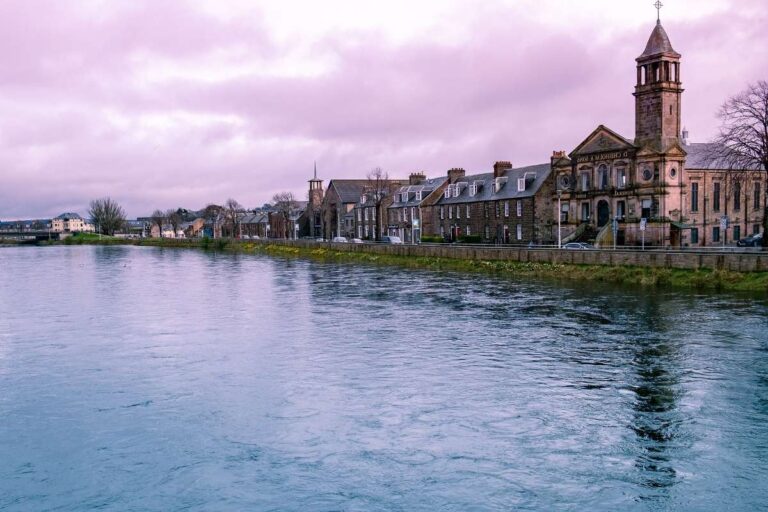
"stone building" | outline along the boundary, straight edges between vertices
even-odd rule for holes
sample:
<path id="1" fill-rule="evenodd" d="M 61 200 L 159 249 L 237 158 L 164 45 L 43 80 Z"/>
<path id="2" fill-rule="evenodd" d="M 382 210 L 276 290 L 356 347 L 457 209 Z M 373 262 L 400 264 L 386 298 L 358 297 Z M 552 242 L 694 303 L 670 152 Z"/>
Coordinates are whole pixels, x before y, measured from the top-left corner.
<path id="1" fill-rule="evenodd" d="M 729 177 L 742 172 L 725 169 L 704 162 L 704 144 L 688 144 L 683 140 L 681 126 L 682 104 L 681 55 L 675 51 L 661 22 L 657 21 L 643 53 L 636 60 L 635 113 L 635 136 L 632 141 L 601 125 L 568 155 L 561 151 L 553 152 L 552 165 L 556 178 L 556 193 L 553 201 L 555 218 L 560 217 L 561 225 L 559 233 L 565 241 L 572 239 L 595 239 L 598 244 L 609 245 L 614 242 L 613 225 L 617 221 L 616 243 L 620 245 L 693 246 L 710 245 L 714 238 L 728 237 L 728 233 L 719 233 L 720 220 L 724 214 L 725 202 L 720 210 L 699 210 L 694 198 L 703 193 L 705 185 L 714 194 L 716 182 L 732 181 Z M 743 234 L 746 229 L 754 229 L 754 218 L 741 209 L 738 224 L 732 224 L 731 237 Z M 765 178 L 764 174 L 748 178 L 738 194 L 749 194 L 748 190 L 765 189 Z"/>
<path id="2" fill-rule="evenodd" d="M 380 241 L 381 237 L 387 234 L 387 227 L 390 221 L 389 208 L 395 199 L 395 192 L 407 183 L 402 180 L 368 180 L 363 188 L 360 199 L 355 205 L 352 212 L 353 231 L 354 235 L 346 235 L 352 237 L 374 241 Z"/>
<path id="3" fill-rule="evenodd" d="M 406 243 L 417 243 L 421 241 L 422 229 L 422 203 L 430 198 L 431 194 L 441 194 L 443 184 L 447 181 L 446 177 L 427 179 L 424 173 L 412 173 L 409 178 L 409 184 L 401 187 L 395 191 L 392 204 L 388 207 L 388 214 L 387 231 L 390 236 L 398 236 Z"/>
<path id="4" fill-rule="evenodd" d="M 467 176 L 463 169 L 451 169 L 447 182 L 441 188 L 442 194 L 432 204 L 423 206 L 423 217 L 432 219 L 427 234 L 440 237 L 448 241 L 472 241 L 488 243 L 515 244 L 545 243 L 550 241 L 552 220 L 551 199 L 554 185 L 550 164 L 545 164 L 515 168 L 508 162 L 496 162 L 493 172 Z"/>

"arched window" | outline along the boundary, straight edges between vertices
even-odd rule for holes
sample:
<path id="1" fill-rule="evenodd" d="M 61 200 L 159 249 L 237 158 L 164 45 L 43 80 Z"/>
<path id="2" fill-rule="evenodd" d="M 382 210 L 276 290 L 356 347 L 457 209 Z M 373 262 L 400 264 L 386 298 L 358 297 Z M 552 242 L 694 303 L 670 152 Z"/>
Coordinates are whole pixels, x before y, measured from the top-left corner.
<path id="1" fill-rule="evenodd" d="M 608 187 L 608 170 L 607 166 L 603 164 L 599 166 L 598 172 L 599 188 L 602 190 L 606 190 Z"/>

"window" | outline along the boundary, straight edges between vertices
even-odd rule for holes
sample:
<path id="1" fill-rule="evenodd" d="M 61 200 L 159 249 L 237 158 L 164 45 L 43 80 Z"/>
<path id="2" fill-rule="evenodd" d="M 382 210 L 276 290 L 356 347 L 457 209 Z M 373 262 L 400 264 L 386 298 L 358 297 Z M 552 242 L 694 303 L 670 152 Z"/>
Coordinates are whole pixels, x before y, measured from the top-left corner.
<path id="1" fill-rule="evenodd" d="M 375 207 L 372 207 L 371 210 L 371 219 L 375 221 L 376 219 L 376 211 L 377 211 Z"/>
<path id="2" fill-rule="evenodd" d="M 366 224 L 364 227 L 364 234 L 365 238 L 368 238 L 369 236 L 369 225 Z"/>
<path id="3" fill-rule="evenodd" d="M 443 239 L 445 236 L 445 231 L 444 226 L 441 225 L 440 228 L 440 235 Z"/>
<path id="4" fill-rule="evenodd" d="M 741 208 L 741 183 L 737 182 L 734 185 L 734 196 L 733 207 L 735 211 L 739 211 Z"/>
<path id="5" fill-rule="evenodd" d="M 495 214 L 496 218 L 499 218 L 500 216 L 500 202 L 496 201 L 498 202 L 495 202 Z"/>
<path id="6" fill-rule="evenodd" d="M 451 198 L 451 194 L 452 188 L 449 184 L 449 186 L 447 186 L 444 192 L 444 198 L 448 199 Z"/>
<path id="7" fill-rule="evenodd" d="M 448 217 L 449 219 L 453 219 L 453 208 L 452 206 L 448 206 Z"/>
<path id="8" fill-rule="evenodd" d="M 477 194 L 477 186 L 476 182 L 474 182 L 470 185 L 469 190 L 469 195 L 473 197 L 474 196 Z"/>
<path id="9" fill-rule="evenodd" d="M 713 211 L 720 211 L 720 191 L 721 185 L 718 181 L 713 184 Z"/>
<path id="10" fill-rule="evenodd" d="M 460 205 L 457 205 L 456 208 L 456 218 L 459 219 L 461 218 L 460 211 L 461 213 L 461 209 Z"/>
<path id="11" fill-rule="evenodd" d="M 739 240 L 741 237 L 741 233 L 740 229 L 742 227 L 739 225 L 734 225 L 733 228 L 733 239 L 735 240 Z"/>
<path id="12" fill-rule="evenodd" d="M 617 204 L 617 208 L 616 210 L 618 219 L 620 220 L 624 220 L 626 215 L 626 205 L 625 201 L 618 201 Z"/>
<path id="13" fill-rule="evenodd" d="M 581 221 L 584 222 L 588 222 L 590 217 L 590 203 L 582 203 L 581 214 Z"/>
<path id="14" fill-rule="evenodd" d="M 698 228 L 692 228 L 690 234 L 690 243 L 693 244 L 698 244 L 699 242 L 699 232 Z"/>
<path id="15" fill-rule="evenodd" d="M 641 203 L 642 210 L 641 217 L 647 219 L 651 218 L 652 199 L 643 199 Z"/>
<path id="16" fill-rule="evenodd" d="M 484 212 L 484 216 L 486 219 L 489 218 L 489 206 L 487 202 L 485 203 L 483 203 Z"/>
<path id="17" fill-rule="evenodd" d="M 560 216 L 561 222 L 566 223 L 568 222 L 569 212 L 569 204 L 565 203 L 567 204 L 561 204 L 561 209 Z"/>
<path id="18" fill-rule="evenodd" d="M 755 210 L 759 210 L 760 208 L 760 183 L 755 183 L 754 189 L 753 208 Z"/>
<path id="19" fill-rule="evenodd" d="M 521 200 L 518 200 L 516 205 L 516 209 L 517 217 L 522 217 L 523 209 L 523 204 Z"/>
<path id="20" fill-rule="evenodd" d="M 489 225 L 486 224 L 484 228 L 484 236 L 486 240 L 489 239 L 490 239 L 490 229 Z"/>
<path id="21" fill-rule="evenodd" d="M 589 172 L 585 172 L 581 174 L 581 187 L 582 191 L 588 191 L 589 189 Z"/>
<path id="22" fill-rule="evenodd" d="M 717 227 L 713 227 L 712 234 L 712 241 L 715 242 L 719 242 L 720 240 L 720 228 L 719 226 Z"/>
<path id="23" fill-rule="evenodd" d="M 509 217 L 509 201 L 505 201 L 504 204 L 504 217 Z"/>
<path id="24" fill-rule="evenodd" d="M 602 190 L 606 190 L 608 187 L 608 169 L 606 165 L 601 165 L 598 170 L 599 182 L 599 188 Z"/>
<path id="25" fill-rule="evenodd" d="M 466 234 L 467 236 L 471 236 L 471 228 L 468 224 L 466 227 Z"/>
<path id="26" fill-rule="evenodd" d="M 516 227 L 516 239 L 518 240 L 522 240 L 522 225 L 518 224 Z"/>
<path id="27" fill-rule="evenodd" d="M 469 204 L 467 204 L 466 207 L 466 218 L 469 219 L 470 217 L 470 215 L 471 209 Z"/>
<path id="28" fill-rule="evenodd" d="M 415 207 L 411 207 L 411 218 L 412 220 L 417 218 L 416 214 L 417 212 L 416 208 Z"/>
<path id="29" fill-rule="evenodd" d="M 699 183 L 693 182 L 691 185 L 691 212 L 698 212 L 699 208 Z"/>
<path id="30" fill-rule="evenodd" d="M 752 232 L 753 234 L 757 234 L 760 233 L 761 227 L 761 225 L 759 224 L 754 224 L 753 227 Z"/>
<path id="31" fill-rule="evenodd" d="M 625 188 L 627 184 L 626 181 L 626 170 L 622 168 L 617 170 L 617 179 L 616 183 L 618 188 Z"/>
<path id="32" fill-rule="evenodd" d="M 416 191 L 416 195 L 415 199 L 420 202 L 421 200 L 422 202 L 422 192 L 421 190 L 417 192 Z"/>
<path id="33" fill-rule="evenodd" d="M 439 210 L 439 215 L 441 220 L 443 220 L 445 217 L 444 206 L 441 206 Z"/>
<path id="34" fill-rule="evenodd" d="M 364 220 L 367 221 L 369 220 L 368 210 L 366 207 L 364 210 Z"/>
<path id="35" fill-rule="evenodd" d="M 362 214 L 361 209 L 358 208 L 357 211 L 357 218 L 358 222 L 361 222 L 362 220 Z"/>
<path id="36" fill-rule="evenodd" d="M 520 177 L 522 178 L 518 178 L 518 192 L 522 192 L 526 190 L 526 182 L 525 177 Z"/>

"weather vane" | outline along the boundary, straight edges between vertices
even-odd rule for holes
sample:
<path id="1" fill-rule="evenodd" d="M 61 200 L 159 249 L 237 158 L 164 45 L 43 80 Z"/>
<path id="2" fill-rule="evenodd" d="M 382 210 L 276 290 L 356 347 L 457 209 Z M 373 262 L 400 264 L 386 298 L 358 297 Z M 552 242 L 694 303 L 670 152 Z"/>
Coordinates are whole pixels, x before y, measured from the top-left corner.
<path id="1" fill-rule="evenodd" d="M 660 10 L 663 6 L 664 4 L 659 0 L 657 0 L 654 5 L 656 7 L 657 11 L 657 21 L 660 21 Z"/>

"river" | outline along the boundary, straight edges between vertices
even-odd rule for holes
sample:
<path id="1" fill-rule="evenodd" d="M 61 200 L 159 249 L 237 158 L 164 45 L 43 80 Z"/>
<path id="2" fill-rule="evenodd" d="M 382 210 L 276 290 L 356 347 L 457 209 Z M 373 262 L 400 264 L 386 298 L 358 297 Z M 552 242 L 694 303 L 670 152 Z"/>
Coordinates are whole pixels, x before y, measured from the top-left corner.
<path id="1" fill-rule="evenodd" d="M 768 499 L 768 301 L 753 297 L 502 279 L 498 277 L 186 250 L 134 247 L 0 247 L 0 511 L 157 510 L 424 511 L 525 510 L 765 510 Z"/>

